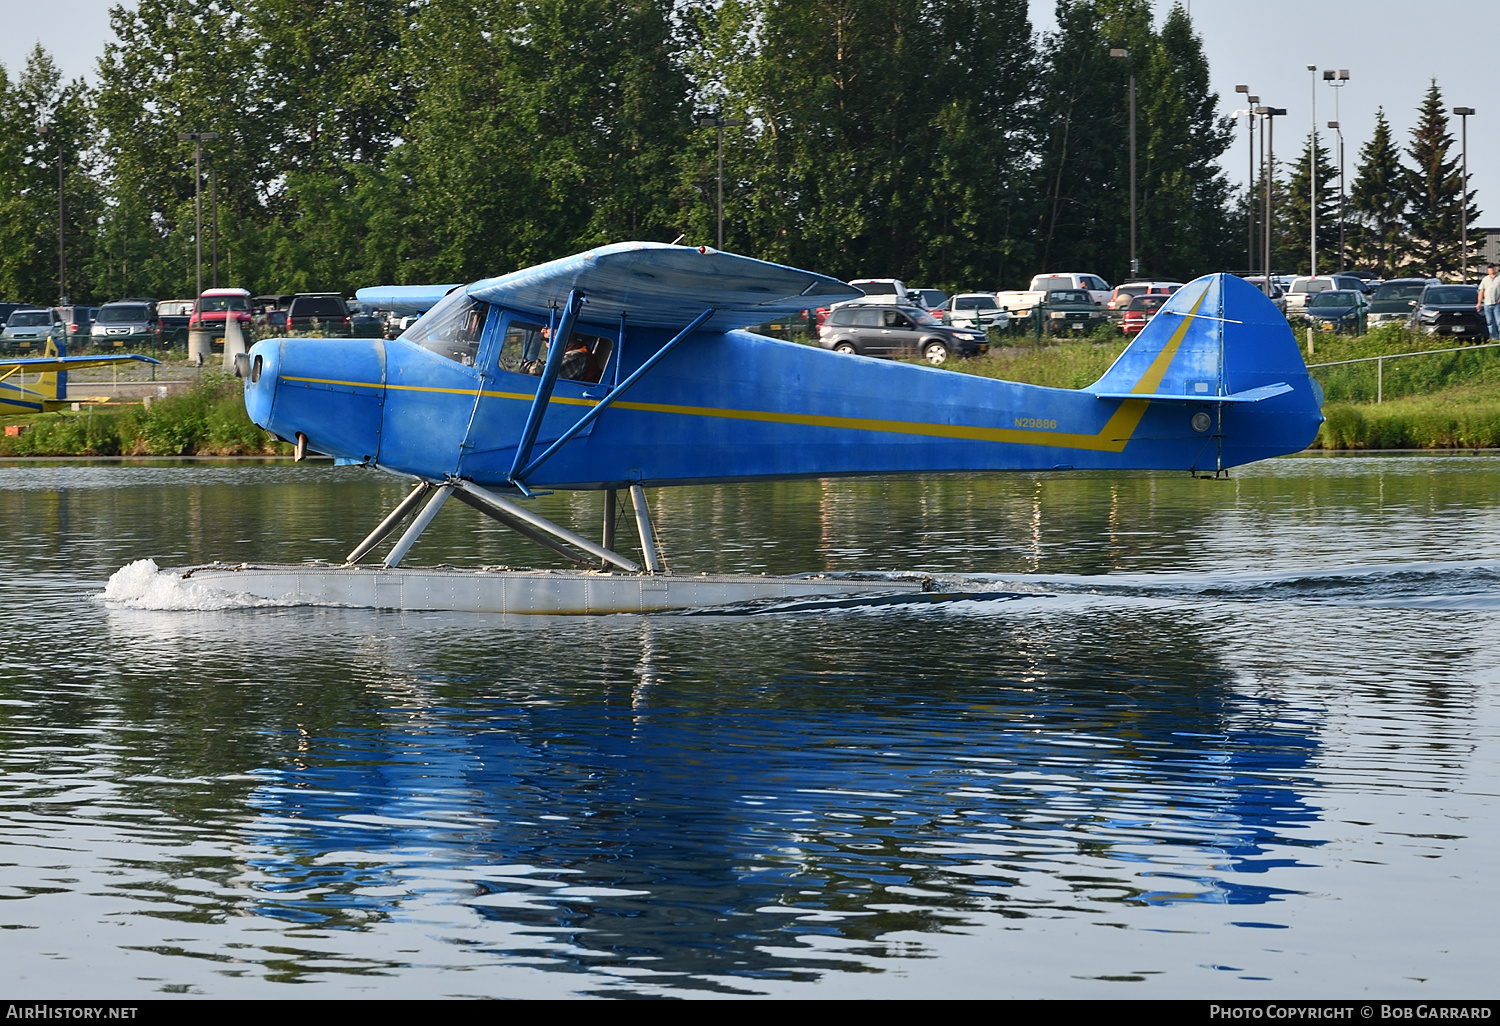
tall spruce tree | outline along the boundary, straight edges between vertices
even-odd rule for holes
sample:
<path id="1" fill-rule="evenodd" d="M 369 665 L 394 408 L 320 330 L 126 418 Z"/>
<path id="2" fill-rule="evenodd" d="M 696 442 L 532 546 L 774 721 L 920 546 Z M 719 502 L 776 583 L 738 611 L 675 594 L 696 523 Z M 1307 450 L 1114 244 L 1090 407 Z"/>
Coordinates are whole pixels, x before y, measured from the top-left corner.
<path id="1" fill-rule="evenodd" d="M 1419 110 L 1419 120 L 1413 131 L 1407 154 L 1413 165 L 1406 172 L 1406 206 L 1404 220 L 1408 235 L 1408 249 L 1413 264 L 1427 274 L 1442 276 L 1458 271 L 1462 265 L 1461 238 L 1462 221 L 1472 226 L 1479 215 L 1473 200 L 1475 194 L 1467 189 L 1459 166 L 1460 158 L 1451 136 L 1439 88 L 1434 79 Z"/>
<path id="2" fill-rule="evenodd" d="M 1309 133 L 1298 160 L 1292 164 L 1292 173 L 1286 185 L 1286 199 L 1275 212 L 1281 218 L 1293 261 L 1286 266 L 1296 267 L 1301 274 L 1310 273 L 1311 262 L 1312 164 L 1312 137 Z M 1326 274 L 1337 266 L 1338 224 L 1337 171 L 1329 159 L 1329 152 L 1320 139 L 1316 152 L 1319 273 Z"/>
<path id="3" fill-rule="evenodd" d="M 1382 108 L 1377 110 L 1375 127 L 1371 137 L 1361 149 L 1349 200 L 1350 218 L 1350 246 L 1354 262 L 1384 278 L 1396 275 L 1396 264 L 1405 251 L 1406 176 L 1387 120 Z"/>

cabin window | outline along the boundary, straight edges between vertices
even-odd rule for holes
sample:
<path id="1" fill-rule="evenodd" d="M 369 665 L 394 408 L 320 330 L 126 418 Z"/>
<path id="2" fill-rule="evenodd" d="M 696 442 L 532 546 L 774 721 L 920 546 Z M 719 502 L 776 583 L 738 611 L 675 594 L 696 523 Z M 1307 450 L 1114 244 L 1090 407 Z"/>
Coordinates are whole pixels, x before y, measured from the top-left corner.
<path id="1" fill-rule="evenodd" d="M 499 368 L 505 371 L 540 376 L 547 361 L 551 328 L 542 325 L 516 321 L 508 325 L 499 359 Z M 600 382 L 613 348 L 613 339 L 574 331 L 570 336 L 559 369 L 559 378 L 589 383 Z"/>
<path id="2" fill-rule="evenodd" d="M 474 366 L 490 305 L 473 299 L 461 287 L 451 292 L 403 333 L 400 337 L 467 366 Z"/>

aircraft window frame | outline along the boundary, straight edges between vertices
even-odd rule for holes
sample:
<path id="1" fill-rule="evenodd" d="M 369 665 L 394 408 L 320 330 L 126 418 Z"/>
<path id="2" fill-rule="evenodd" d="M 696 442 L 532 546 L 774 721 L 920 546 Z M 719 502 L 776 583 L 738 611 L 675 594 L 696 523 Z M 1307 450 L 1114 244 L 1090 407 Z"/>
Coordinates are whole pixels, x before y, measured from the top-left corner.
<path id="1" fill-rule="evenodd" d="M 548 352 L 547 337 L 552 328 L 521 315 L 510 319 L 498 333 L 497 351 L 492 359 L 495 366 L 501 372 L 540 376 L 544 370 Z M 603 381 L 618 343 L 611 334 L 599 332 L 595 329 L 584 331 L 575 329 L 569 336 L 569 349 L 564 353 L 558 374 L 559 379 L 586 384 L 597 384 Z"/>
<path id="2" fill-rule="evenodd" d="M 467 367 L 475 366 L 485 334 L 485 330 L 493 312 L 491 305 L 471 297 L 463 287 L 453 290 L 401 334 L 400 338 Z"/>

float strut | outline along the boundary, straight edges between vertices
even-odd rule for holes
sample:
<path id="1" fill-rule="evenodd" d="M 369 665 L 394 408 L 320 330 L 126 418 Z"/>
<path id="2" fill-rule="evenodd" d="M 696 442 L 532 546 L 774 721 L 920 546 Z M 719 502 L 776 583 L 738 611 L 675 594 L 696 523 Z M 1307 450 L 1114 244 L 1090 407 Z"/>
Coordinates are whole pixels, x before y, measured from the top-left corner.
<path id="1" fill-rule="evenodd" d="M 615 546 L 616 523 L 617 513 L 617 489 L 607 489 L 602 536 L 602 544 L 605 549 L 613 550 Z"/>
<path id="2" fill-rule="evenodd" d="M 624 557 L 550 521 L 510 501 L 468 481 L 459 481 L 455 484 L 469 497 L 474 498 L 509 517 L 522 522 L 534 529 L 550 535 L 593 556 L 632 572 L 640 571 L 640 566 Z"/>
<path id="3" fill-rule="evenodd" d="M 638 484 L 631 484 L 630 491 L 636 522 L 647 572 L 654 575 L 662 570 L 658 555 L 643 487 Z"/>
<path id="4" fill-rule="evenodd" d="M 438 486 L 435 493 L 385 558 L 383 565 L 387 568 L 396 568 L 410 549 L 436 516 L 453 491 L 451 485 Z"/>
<path id="5" fill-rule="evenodd" d="M 532 541 L 555 552 L 564 558 L 581 567 L 592 568 L 594 564 L 588 558 L 522 521 L 508 515 L 504 511 L 461 488 L 454 491 L 455 497 L 485 515 Z"/>
<path id="6" fill-rule="evenodd" d="M 350 552 L 345 561 L 347 566 L 356 563 L 381 541 L 391 533 L 412 511 L 433 486 L 425 482 L 420 482 L 402 501 L 365 539 Z"/>

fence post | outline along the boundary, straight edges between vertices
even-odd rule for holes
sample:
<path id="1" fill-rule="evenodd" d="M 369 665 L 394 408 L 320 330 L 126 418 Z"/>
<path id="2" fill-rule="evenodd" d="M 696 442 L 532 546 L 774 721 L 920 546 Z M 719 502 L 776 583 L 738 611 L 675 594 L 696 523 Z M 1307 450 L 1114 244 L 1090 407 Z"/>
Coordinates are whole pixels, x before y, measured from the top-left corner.
<path id="1" fill-rule="evenodd" d="M 1310 358 L 1314 355 L 1314 339 L 1313 328 L 1310 324 L 1306 329 L 1306 339 L 1307 351 Z"/>
<path id="2" fill-rule="evenodd" d="M 1383 358 L 1377 358 L 1377 404 L 1383 403 Z"/>

